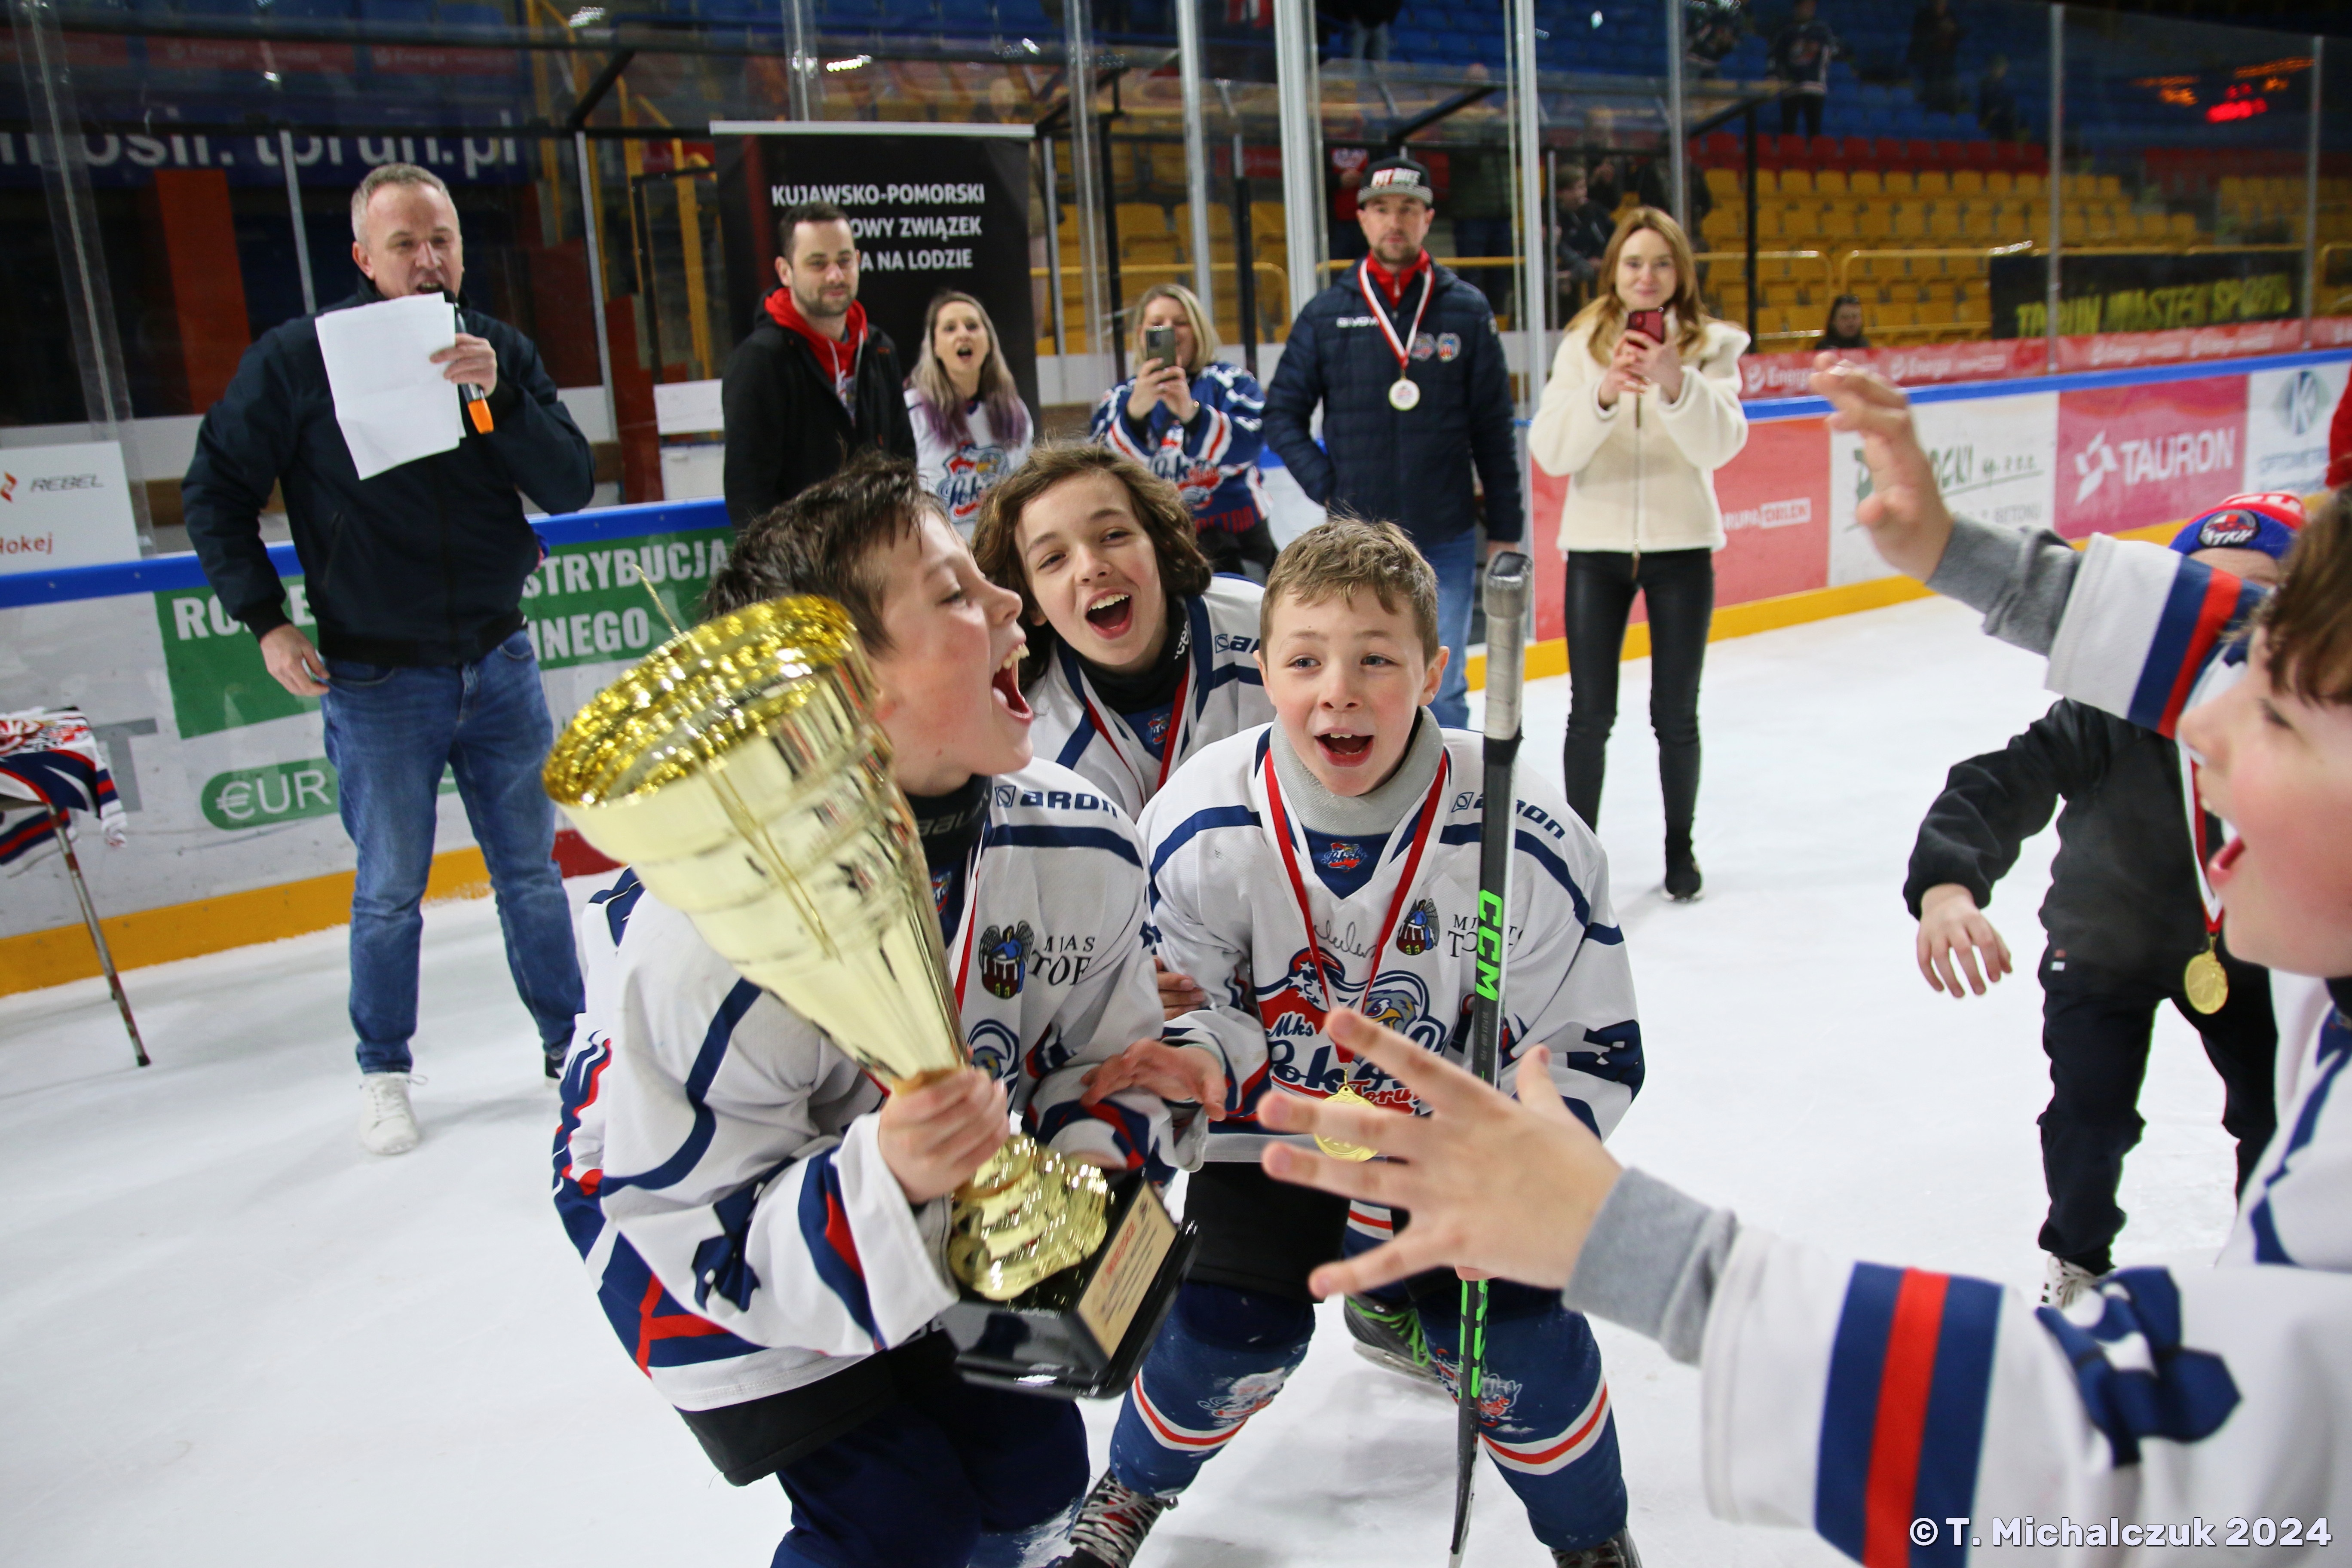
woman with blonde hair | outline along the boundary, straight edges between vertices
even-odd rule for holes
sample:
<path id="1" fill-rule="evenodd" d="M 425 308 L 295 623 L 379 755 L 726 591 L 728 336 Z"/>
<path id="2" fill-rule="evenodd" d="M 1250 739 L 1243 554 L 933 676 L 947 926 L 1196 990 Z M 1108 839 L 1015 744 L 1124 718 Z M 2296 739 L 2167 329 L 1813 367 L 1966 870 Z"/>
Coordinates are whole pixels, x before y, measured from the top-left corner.
<path id="1" fill-rule="evenodd" d="M 905 399 L 915 435 L 920 482 L 942 502 L 951 521 L 967 542 L 971 538 L 986 491 L 1023 465 L 1034 443 L 1034 421 L 1021 398 L 985 306 L 969 293 L 949 290 L 936 295 L 928 307 L 921 347 L 905 385 Z"/>
<path id="2" fill-rule="evenodd" d="M 1616 716 L 1620 658 L 1634 595 L 1646 601 L 1652 652 L 1651 719 L 1658 742 L 1665 824 L 1665 895 L 1680 902 L 1697 898 L 1703 882 L 1691 841 L 1700 770 L 1699 686 L 1714 599 L 1712 553 L 1726 542 L 1712 473 L 1741 450 L 1748 434 L 1737 364 L 1749 340 L 1745 332 L 1708 315 L 1699 299 L 1692 249 L 1683 227 L 1668 214 L 1643 205 L 1623 216 L 1598 268 L 1598 296 L 1570 321 L 1530 430 L 1530 455 L 1548 472 L 1571 479 L 1558 533 L 1566 565 L 1565 603 L 1572 704 L 1564 743 L 1564 791 L 1570 805 L 1597 830 L 1608 739 Z"/>
<path id="3" fill-rule="evenodd" d="M 1176 485 L 1193 518 L 1201 550 L 1217 572 L 1235 573 L 1253 563 L 1260 579 L 1276 556 L 1257 464 L 1263 442 L 1264 390 L 1247 371 L 1215 359 L 1221 342 L 1197 298 L 1182 285 L 1153 285 L 1137 301 L 1133 353 L 1138 373 L 1106 395 L 1092 418 L 1090 437 Z M 1165 331 L 1172 339 L 1172 353 L 1165 359 L 1149 353 L 1150 334 Z"/>

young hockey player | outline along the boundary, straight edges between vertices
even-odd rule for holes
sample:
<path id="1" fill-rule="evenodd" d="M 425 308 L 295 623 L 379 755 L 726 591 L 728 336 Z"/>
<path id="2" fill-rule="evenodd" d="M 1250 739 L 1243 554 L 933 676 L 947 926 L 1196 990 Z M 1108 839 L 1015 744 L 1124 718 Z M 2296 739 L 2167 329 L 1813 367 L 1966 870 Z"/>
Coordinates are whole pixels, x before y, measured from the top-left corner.
<path id="1" fill-rule="evenodd" d="M 992 582 L 1018 593 L 1032 639 L 1022 667 L 1024 691 L 1035 712 L 1032 743 L 1138 816 L 1179 765 L 1205 746 L 1272 718 L 1255 661 L 1261 591 L 1244 578 L 1213 576 L 1176 488 L 1131 460 L 1099 446 L 1045 448 L 992 494 L 973 540 L 974 554 Z"/>
<path id="2" fill-rule="evenodd" d="M 588 998 L 563 1081 L 563 1115 L 554 1152 L 557 1206 L 623 1346 L 735 1485 L 776 1473 L 794 1507 L 776 1564 L 901 1568 L 1023 1563 L 1057 1542 L 1086 1484 L 1085 1432 L 1073 1405 L 961 1384 L 932 1318 L 956 1296 L 943 1264 L 948 1195 L 1003 1141 L 1008 1104 L 1041 1142 L 1105 1165 L 1168 1174 L 1180 1141 L 1154 1084 L 1223 1109 L 1215 1048 L 1165 1042 L 1146 948 L 1147 885 L 1132 826 L 1072 773 L 1030 757 L 1029 716 L 1011 673 L 1023 645 L 1015 596 L 989 585 L 908 462 L 867 458 L 801 494 L 744 531 L 707 600 L 714 614 L 786 594 L 820 593 L 846 606 L 871 656 L 896 778 L 916 809 L 972 1068 L 890 1097 L 811 1025 L 742 978 L 626 870 L 582 913 Z M 1084 1074 L 1123 1051 L 1124 1093 L 1080 1105 Z"/>
<path id="3" fill-rule="evenodd" d="M 1035 630 L 1022 667 L 1023 684 L 1035 714 L 1032 743 L 1137 816 L 1183 761 L 1206 746 L 1272 718 L 1255 659 L 1261 594 L 1257 585 L 1237 576 L 1213 576 L 1184 501 L 1173 484 L 1105 447 L 1074 446 L 1044 449 L 992 493 L 973 540 L 975 556 L 993 583 L 1021 594 L 1024 622 Z M 1206 1004 L 1207 996 L 1192 977 L 1161 966 L 1160 990 L 1171 1017 Z"/>
<path id="4" fill-rule="evenodd" d="M 2212 1560 L 2325 1550 L 2352 1508 L 2352 1468 L 2338 1461 L 2352 1418 L 2352 1111 L 2332 1093 L 2352 1053 L 2352 516 L 2339 493 L 2308 521 L 2268 602 L 2232 576 L 2157 547 L 2097 538 L 2079 555 L 2055 538 L 1951 519 L 1898 389 L 1825 356 L 1812 384 L 1862 440 L 1875 488 L 1858 512 L 1888 563 L 1986 612 L 1989 632 L 2048 655 L 2058 689 L 2179 739 L 2200 758 L 2205 803 L 2234 833 L 2210 866 L 2233 951 L 2271 969 L 2280 1026 L 2280 1131 L 2260 1162 L 2216 1268 L 2124 1269 L 2065 1311 L 1976 1279 L 1849 1262 L 1753 1228 L 1614 1162 L 1586 1130 L 1537 1092 L 1519 1107 L 1360 1018 L 1334 1018 L 1333 1032 L 1415 1088 L 1430 1115 L 1418 1121 L 1295 1099 L 1266 1105 L 1264 1121 L 1379 1148 L 1391 1162 L 1350 1166 L 1286 1146 L 1268 1153 L 1275 1173 L 1320 1190 L 1410 1208 L 1414 1223 L 1389 1248 L 1317 1271 L 1319 1291 L 1366 1289 L 1446 1261 L 1566 1288 L 1564 1300 L 1660 1339 L 1672 1355 L 1702 1364 L 1703 1459 L 1711 1507 L 1726 1518 L 1810 1527 L 1867 1564 L 1958 1563 L 1991 1546 L 2003 1563 L 2141 1561 L 2135 1548 L 2200 1546 Z M 2260 605 L 2251 642 L 2228 633 Z"/>
<path id="5" fill-rule="evenodd" d="M 1981 911 L 1993 886 L 2063 798 L 2059 849 L 2041 915 L 2050 942 L 2039 966 L 2053 1097 L 2039 1123 L 2050 1206 L 2039 1240 L 2047 1256 L 2042 1302 L 2063 1307 L 2113 1267 L 2111 1247 L 2126 1219 L 2116 1202 L 2123 1161 L 2143 1126 L 2136 1110 L 2158 1007 L 2167 999 L 2197 1031 L 2226 1089 L 2222 1122 L 2236 1142 L 2236 1189 L 2242 1192 L 2275 1126 L 2273 1066 L 2277 1042 L 2267 972 L 2239 960 L 2219 940 L 2220 909 L 2202 882 L 2199 846 L 2223 842 L 2172 740 L 2086 704 L 2064 698 L 2003 749 L 1957 763 L 1920 827 L 1905 888 L 1906 903 L 1918 921 L 1918 965 L 1931 987 L 1962 996 L 1962 975 L 1979 994 L 2011 967 L 2008 947 Z M 2172 550 L 2263 586 L 2271 586 L 2305 517 L 2299 497 L 2265 493 L 2233 496 L 2179 531 Z"/>
<path id="6" fill-rule="evenodd" d="M 1212 745 L 1158 796 L 1145 815 L 1162 952 L 1172 968 L 1221 978 L 1213 1004 L 1182 1021 L 1220 1041 L 1235 1089 L 1185 1199 L 1202 1237 L 1194 1268 L 1118 1418 L 1109 1460 L 1072 1532 L 1077 1568 L 1126 1568 L 1150 1526 L 1302 1362 L 1315 1324 L 1307 1277 L 1315 1267 L 1391 1234 L 1390 1212 L 1276 1185 L 1256 1165 L 1271 1137 L 1255 1120 L 1269 1102 L 1351 1092 L 1377 1105 L 1410 1109 L 1410 1089 L 1333 1044 L 1323 1028 L 1329 1008 L 1360 1007 L 1434 1054 L 1465 1056 L 1475 962 L 1481 750 L 1475 736 L 1441 731 L 1426 710 L 1443 673 L 1433 574 L 1401 531 L 1390 524 L 1333 520 L 1287 547 L 1265 586 L 1260 661 L 1277 721 Z M 1612 1128 L 1639 1089 L 1644 1068 L 1631 979 L 1600 845 L 1551 789 L 1529 784 L 1509 805 L 1517 825 L 1509 915 L 1511 992 L 1500 1060 L 1507 1084 L 1531 1044 L 1553 1044 L 1556 1084 L 1596 1133 Z M 1613 1418 L 1590 1327 L 1551 1291 L 1496 1281 L 1486 1336 L 1485 1445 L 1559 1563 L 1620 1568 L 1633 1559 Z M 1448 1271 L 1382 1293 L 1377 1308 L 1418 1334 L 1450 1378 L 1456 1363 L 1460 1284 Z M 1096 1072 L 1090 1094 L 1128 1081 L 1117 1063 Z"/>

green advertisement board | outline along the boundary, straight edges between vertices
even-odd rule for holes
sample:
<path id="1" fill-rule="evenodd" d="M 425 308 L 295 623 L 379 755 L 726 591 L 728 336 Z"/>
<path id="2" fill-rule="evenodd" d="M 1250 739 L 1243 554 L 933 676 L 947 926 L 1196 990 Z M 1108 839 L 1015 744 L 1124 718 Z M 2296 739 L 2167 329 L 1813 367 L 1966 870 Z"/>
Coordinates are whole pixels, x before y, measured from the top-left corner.
<path id="1" fill-rule="evenodd" d="M 668 626 L 646 592 L 648 584 L 678 625 L 692 624 L 710 576 L 725 560 L 730 530 L 716 528 L 562 546 L 551 552 L 526 583 L 521 606 L 542 668 L 636 658 L 668 636 Z M 184 739 L 314 710 L 318 701 L 288 693 L 268 672 L 256 640 L 223 610 L 209 587 L 156 593 L 153 596 L 176 721 Z M 299 575 L 286 579 L 291 619 L 309 634 L 314 624 Z M 208 788 L 206 816 L 214 816 Z"/>

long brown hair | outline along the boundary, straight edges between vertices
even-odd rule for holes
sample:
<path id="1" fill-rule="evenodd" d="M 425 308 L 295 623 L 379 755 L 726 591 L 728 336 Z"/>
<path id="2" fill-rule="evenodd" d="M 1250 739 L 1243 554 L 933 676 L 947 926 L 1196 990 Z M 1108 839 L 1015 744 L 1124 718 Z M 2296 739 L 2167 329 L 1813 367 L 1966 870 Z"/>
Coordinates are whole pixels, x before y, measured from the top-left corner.
<path id="1" fill-rule="evenodd" d="M 1031 590 L 1018 540 L 1019 524 L 1026 506 L 1064 480 L 1090 474 L 1107 474 L 1126 487 L 1134 516 L 1154 550 L 1163 593 L 1179 600 L 1204 592 L 1214 573 L 1201 550 L 1192 512 L 1174 484 L 1124 456 L 1093 444 L 1068 443 L 1038 447 L 1022 468 L 986 492 L 971 543 L 976 563 L 991 581 L 1021 595 L 1024 624 L 1033 628 L 1019 676 L 1025 689 L 1045 668 L 1055 638 Z"/>
<path id="2" fill-rule="evenodd" d="M 940 311 L 950 304 L 963 303 L 974 309 L 988 337 L 988 349 L 982 363 L 978 384 L 979 397 L 988 409 L 992 431 L 1004 445 L 1017 447 L 1030 438 L 1031 420 L 1003 354 L 999 335 L 984 305 L 971 294 L 946 289 L 932 297 L 925 314 L 922 343 L 906 384 L 919 395 L 933 438 L 946 445 L 961 446 L 971 438 L 963 403 L 935 348 L 934 328 Z"/>
<path id="3" fill-rule="evenodd" d="M 1595 362 L 1607 363 L 1623 330 L 1626 310 L 1615 286 L 1622 251 L 1633 234 L 1646 229 L 1656 233 L 1668 244 L 1676 269 L 1676 288 L 1667 305 L 1677 323 L 1676 349 L 1685 356 L 1703 344 L 1710 319 L 1699 296 L 1696 266 L 1686 232 L 1672 216 L 1658 208 L 1640 205 L 1628 213 L 1619 224 L 1599 266 L 1600 287 L 1595 297 L 1569 322 L 1570 331 L 1590 325 L 1589 349 Z"/>

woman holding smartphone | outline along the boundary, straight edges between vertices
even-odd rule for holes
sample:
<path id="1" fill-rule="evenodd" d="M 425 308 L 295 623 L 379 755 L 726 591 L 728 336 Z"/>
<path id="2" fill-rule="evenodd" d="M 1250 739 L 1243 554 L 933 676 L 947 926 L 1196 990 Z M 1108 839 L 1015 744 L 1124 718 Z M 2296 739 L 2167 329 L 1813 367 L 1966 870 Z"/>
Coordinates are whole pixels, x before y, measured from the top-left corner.
<path id="1" fill-rule="evenodd" d="M 1181 286 L 1169 282 L 1148 289 L 1138 302 L 1133 355 L 1138 373 L 1108 392 L 1093 416 L 1090 437 L 1176 485 L 1194 521 L 1201 551 L 1218 573 L 1249 573 L 1262 582 L 1276 555 L 1257 463 L 1263 442 L 1264 390 L 1249 373 L 1214 358 L 1221 344 L 1195 295 Z"/>
<path id="2" fill-rule="evenodd" d="M 1726 542 L 1711 475 L 1743 447 L 1748 426 L 1739 397 L 1738 361 L 1749 341 L 1742 331 L 1708 316 L 1699 300 L 1693 255 L 1685 232 L 1670 215 L 1644 205 L 1622 219 L 1597 271 L 1608 286 L 1570 322 L 1532 425 L 1529 452 L 1547 471 L 1571 479 L 1558 535 L 1566 564 L 1565 603 L 1572 704 L 1564 743 L 1564 790 L 1570 805 L 1597 831 L 1608 740 L 1616 716 L 1620 657 L 1634 595 L 1645 600 L 1652 647 L 1651 720 L 1658 742 L 1665 824 L 1665 895 L 1680 902 L 1698 898 L 1703 881 L 1691 840 L 1701 764 L 1697 697 L 1715 594 L 1711 554 Z"/>

